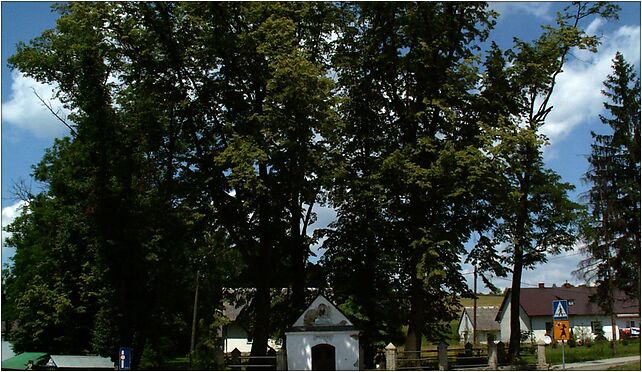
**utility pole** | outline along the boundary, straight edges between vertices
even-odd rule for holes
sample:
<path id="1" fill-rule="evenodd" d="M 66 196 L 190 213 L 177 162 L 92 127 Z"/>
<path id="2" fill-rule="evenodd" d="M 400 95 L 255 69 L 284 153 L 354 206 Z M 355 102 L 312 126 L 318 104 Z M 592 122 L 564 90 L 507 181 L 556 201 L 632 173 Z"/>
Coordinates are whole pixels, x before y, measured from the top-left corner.
<path id="1" fill-rule="evenodd" d="M 602 229 L 604 232 L 604 241 L 607 265 L 608 265 L 608 271 L 607 275 L 609 298 L 609 304 L 608 308 L 610 313 L 612 342 L 612 350 L 614 357 L 617 353 L 616 332 L 615 324 L 614 307 L 615 303 L 613 287 L 612 260 L 610 248 L 611 244 L 611 237 L 608 231 L 607 222 L 609 222 L 611 203 L 603 197 L 603 191 L 601 191 L 600 195 L 604 204 L 604 211 L 602 217 Z"/>
<path id="2" fill-rule="evenodd" d="M 191 333 L 190 356 L 190 369 L 192 362 L 192 357 L 194 352 L 195 346 L 196 321 L 197 319 L 197 308 L 198 300 L 199 282 L 200 270 L 197 270 L 196 279 L 195 291 L 193 311 L 192 328 Z"/>
<path id="3" fill-rule="evenodd" d="M 475 265 L 474 268 L 474 287 L 473 308 L 473 345 L 474 347 L 476 343 L 476 339 L 477 317 L 477 265 Z"/>

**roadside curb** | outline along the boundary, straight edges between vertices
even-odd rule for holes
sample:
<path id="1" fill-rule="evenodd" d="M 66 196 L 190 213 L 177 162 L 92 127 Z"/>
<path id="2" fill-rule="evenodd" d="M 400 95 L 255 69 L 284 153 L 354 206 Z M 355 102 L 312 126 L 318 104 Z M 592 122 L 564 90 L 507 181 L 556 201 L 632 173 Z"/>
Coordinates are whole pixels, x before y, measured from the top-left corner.
<path id="1" fill-rule="evenodd" d="M 630 363 L 635 362 L 639 362 L 641 358 L 639 354 L 636 356 L 632 356 L 599 360 L 582 362 L 574 363 L 567 363 L 565 370 L 604 370 L 608 368 L 616 366 Z M 550 367 L 549 370 L 562 370 L 562 365 L 558 364 Z"/>

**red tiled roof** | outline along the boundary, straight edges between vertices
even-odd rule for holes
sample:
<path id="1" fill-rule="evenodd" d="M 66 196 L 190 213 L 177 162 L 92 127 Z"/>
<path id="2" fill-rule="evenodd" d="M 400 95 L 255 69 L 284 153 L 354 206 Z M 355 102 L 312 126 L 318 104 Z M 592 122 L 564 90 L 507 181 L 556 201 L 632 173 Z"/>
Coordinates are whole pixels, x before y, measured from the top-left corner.
<path id="1" fill-rule="evenodd" d="M 589 297 L 596 291 L 596 287 L 585 287 L 587 286 L 576 287 L 568 285 L 557 287 L 520 288 L 520 305 L 528 316 L 552 316 L 552 302 L 555 300 L 569 300 L 569 315 L 592 315 L 604 313 L 597 304 L 589 301 Z M 639 304 L 635 300 L 628 297 L 620 292 L 615 292 L 615 305 L 614 309 L 616 314 L 639 314 Z M 503 302 L 500 308 L 500 312 L 510 301 L 510 290 L 507 291 Z"/>

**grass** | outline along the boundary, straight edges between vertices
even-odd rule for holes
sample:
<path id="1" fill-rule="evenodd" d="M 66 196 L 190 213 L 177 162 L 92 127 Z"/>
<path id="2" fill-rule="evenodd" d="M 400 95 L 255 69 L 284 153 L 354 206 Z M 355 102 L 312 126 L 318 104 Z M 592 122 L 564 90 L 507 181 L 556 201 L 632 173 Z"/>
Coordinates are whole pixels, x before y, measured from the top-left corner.
<path id="1" fill-rule="evenodd" d="M 640 371 L 641 369 L 641 363 L 639 362 L 635 362 L 631 363 L 625 364 L 622 365 L 608 368 L 607 370 L 612 371 Z"/>
<path id="2" fill-rule="evenodd" d="M 593 343 L 589 346 L 585 345 L 584 346 L 571 348 L 567 346 L 565 348 L 565 362 L 570 363 L 613 358 L 618 357 L 640 355 L 640 339 L 622 342 L 618 342 L 617 349 L 617 355 L 613 356 L 611 343 L 606 341 Z M 562 348 L 559 346 L 555 348 L 551 347 L 547 347 L 546 352 L 546 357 L 547 363 L 558 364 L 562 364 Z"/>
<path id="3" fill-rule="evenodd" d="M 478 307 L 485 306 L 494 306 L 499 307 L 503 301 L 504 295 L 482 294 L 478 294 L 477 305 Z M 465 307 L 473 307 L 473 299 L 469 298 L 460 298 L 460 304 Z"/>

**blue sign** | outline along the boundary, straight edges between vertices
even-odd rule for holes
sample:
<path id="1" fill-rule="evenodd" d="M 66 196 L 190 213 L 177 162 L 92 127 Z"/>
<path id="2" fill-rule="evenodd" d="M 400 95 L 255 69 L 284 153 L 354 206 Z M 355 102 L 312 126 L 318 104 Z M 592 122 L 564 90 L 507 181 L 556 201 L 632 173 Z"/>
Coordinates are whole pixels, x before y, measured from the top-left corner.
<path id="1" fill-rule="evenodd" d="M 557 300 L 553 301 L 553 319 L 556 320 L 567 320 L 568 318 L 568 304 L 567 300 Z"/>
<path id="2" fill-rule="evenodd" d="M 122 347 L 119 349 L 118 356 L 118 370 L 130 370 L 131 368 L 132 350 L 130 347 Z"/>

